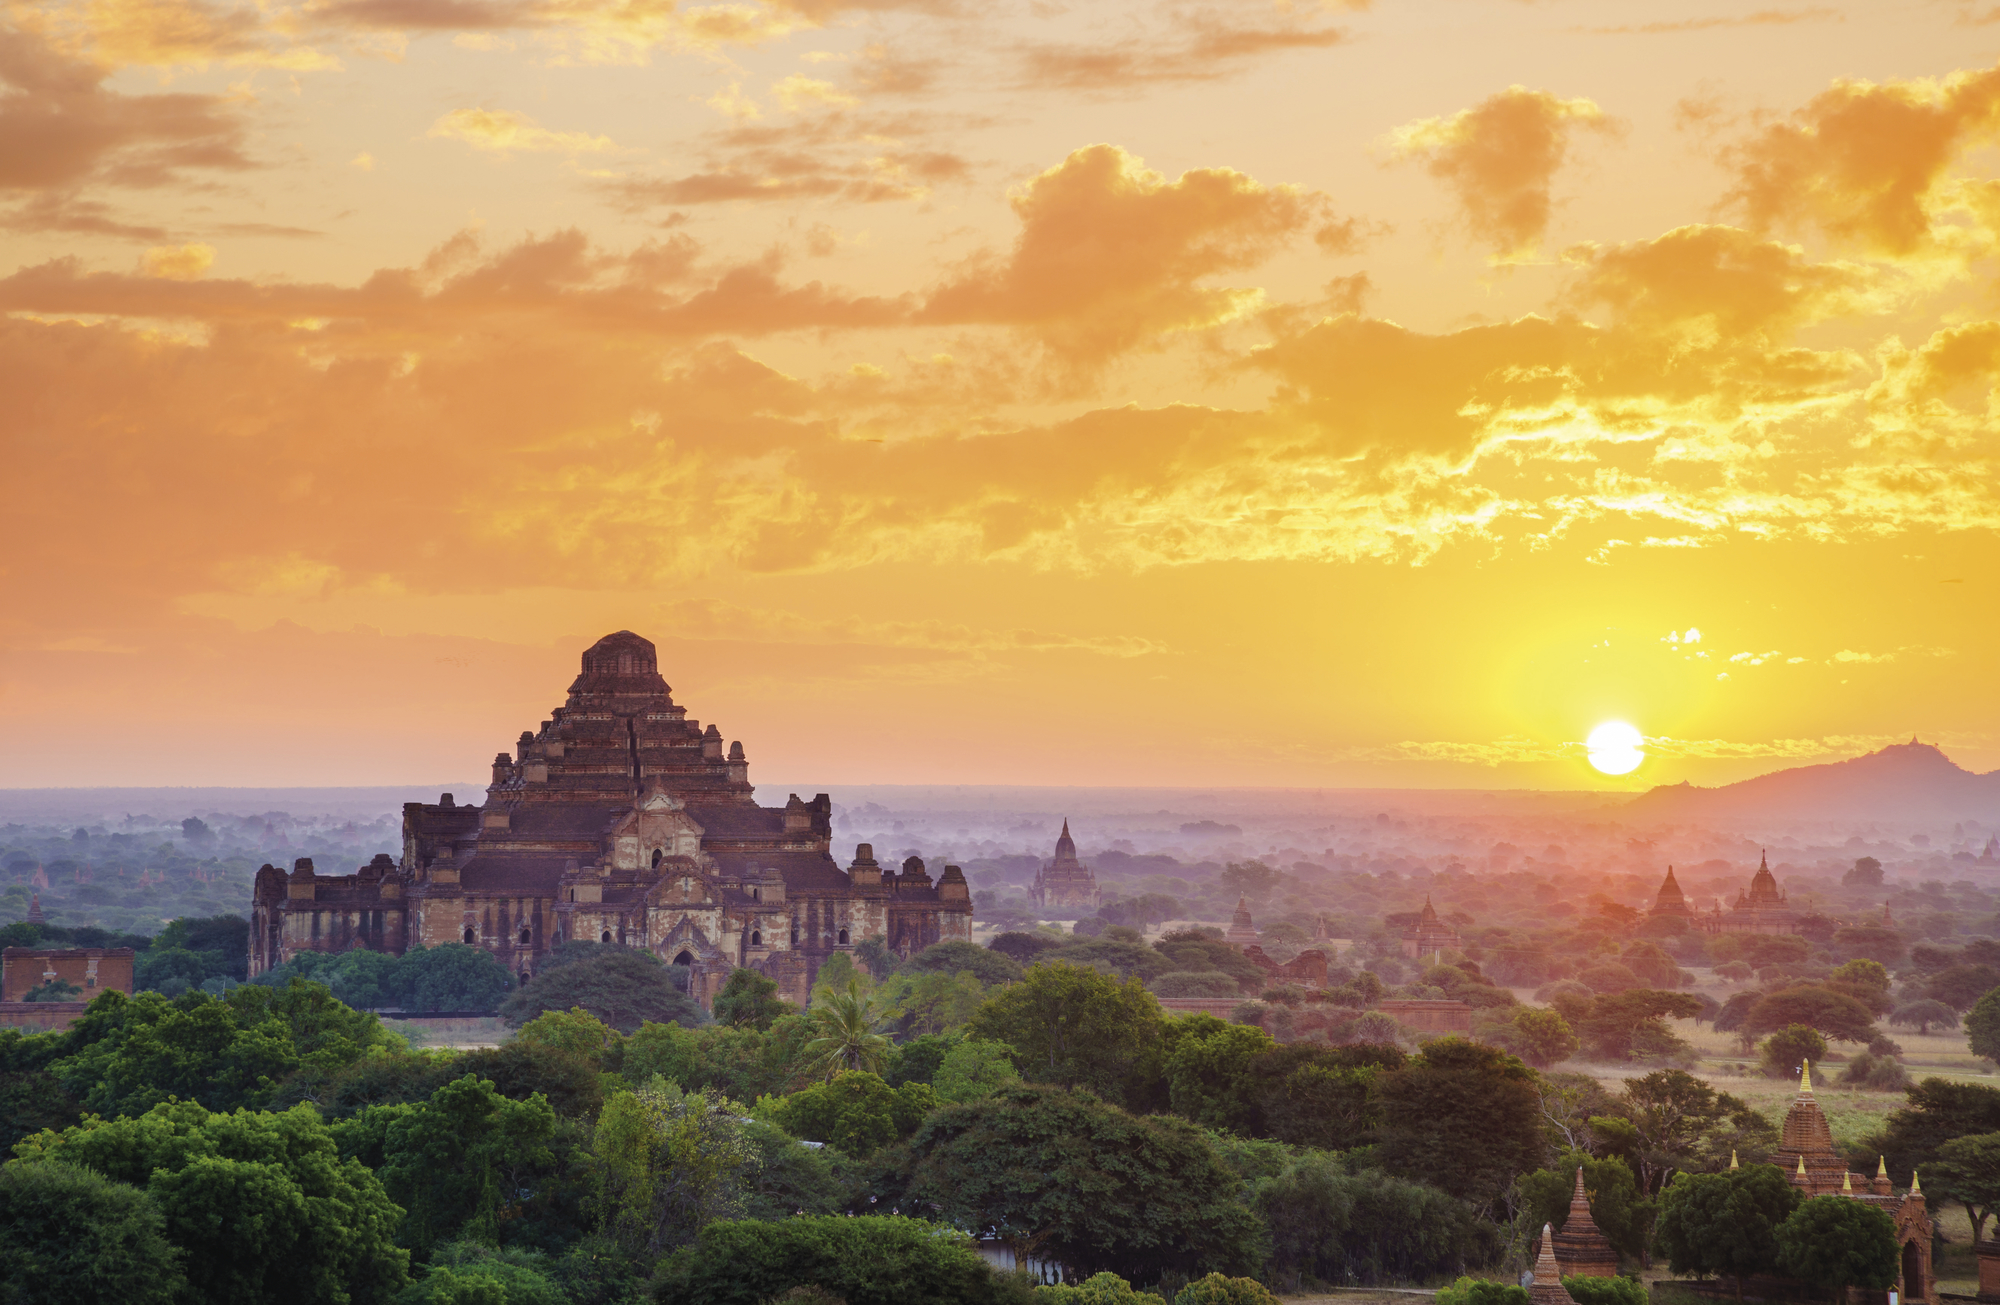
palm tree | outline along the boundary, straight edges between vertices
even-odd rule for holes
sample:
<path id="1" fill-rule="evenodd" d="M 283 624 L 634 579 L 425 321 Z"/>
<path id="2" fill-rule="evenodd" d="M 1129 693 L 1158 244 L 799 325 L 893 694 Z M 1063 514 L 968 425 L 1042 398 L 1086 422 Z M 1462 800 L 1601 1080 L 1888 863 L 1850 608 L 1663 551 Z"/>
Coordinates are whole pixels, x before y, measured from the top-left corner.
<path id="1" fill-rule="evenodd" d="M 842 1070 L 879 1071 L 890 1047 L 890 1039 L 875 1031 L 881 1022 L 870 995 L 862 989 L 859 976 L 851 977 L 845 991 L 824 991 L 806 1015 L 815 1036 L 802 1048 L 808 1073 L 816 1077 L 823 1073 L 829 1079 Z"/>

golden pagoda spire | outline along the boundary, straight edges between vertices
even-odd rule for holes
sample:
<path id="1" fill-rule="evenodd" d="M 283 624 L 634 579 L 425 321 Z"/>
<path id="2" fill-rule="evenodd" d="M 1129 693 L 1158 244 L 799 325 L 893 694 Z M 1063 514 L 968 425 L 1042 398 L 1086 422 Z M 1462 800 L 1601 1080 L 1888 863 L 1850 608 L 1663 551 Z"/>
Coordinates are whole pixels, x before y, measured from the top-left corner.
<path id="1" fill-rule="evenodd" d="M 1853 1191 L 1850 1172 L 1843 1172 L 1842 1193 L 1851 1195 Z"/>
<path id="2" fill-rule="evenodd" d="M 1878 1156 L 1878 1169 L 1876 1177 L 1881 1178 L 1887 1178 L 1886 1161 L 1886 1156 Z"/>
<path id="3" fill-rule="evenodd" d="M 1801 1154 L 1798 1159 L 1796 1173 L 1797 1176 L 1803 1178 L 1807 1176 L 1807 1172 L 1803 1154 Z"/>
<path id="4" fill-rule="evenodd" d="M 1919 1177 L 1916 1171 L 1913 1170 L 1911 1193 L 1915 1195 L 1921 1195 L 1922 1190 Z"/>
<path id="5" fill-rule="evenodd" d="M 1799 1091 L 1803 1094 L 1812 1094 L 1812 1088 L 1810 1073 L 1810 1060 L 1805 1060 L 1802 1065 L 1802 1071 Z"/>
<path id="6" fill-rule="evenodd" d="M 1739 1170 L 1738 1158 L 1736 1150 L 1732 1149 L 1731 1158 L 1728 1168 L 1731 1172 Z"/>

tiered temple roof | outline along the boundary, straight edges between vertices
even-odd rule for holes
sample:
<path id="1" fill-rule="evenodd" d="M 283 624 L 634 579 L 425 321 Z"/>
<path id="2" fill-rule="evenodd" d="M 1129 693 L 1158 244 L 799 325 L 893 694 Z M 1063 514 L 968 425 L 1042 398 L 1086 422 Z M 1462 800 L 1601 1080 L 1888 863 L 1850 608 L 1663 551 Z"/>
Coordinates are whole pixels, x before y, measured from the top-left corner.
<path id="1" fill-rule="evenodd" d="M 1691 918 L 1692 912 L 1675 878 L 1672 866 L 1669 866 L 1650 913 L 1654 917 L 1676 917 L 1684 919 Z"/>
<path id="2" fill-rule="evenodd" d="M 1254 925 L 1251 913 L 1247 905 L 1247 898 L 1240 896 L 1232 915 L 1232 922 L 1225 934 L 1225 941 L 1240 948 L 1260 944 L 1261 937 Z"/>

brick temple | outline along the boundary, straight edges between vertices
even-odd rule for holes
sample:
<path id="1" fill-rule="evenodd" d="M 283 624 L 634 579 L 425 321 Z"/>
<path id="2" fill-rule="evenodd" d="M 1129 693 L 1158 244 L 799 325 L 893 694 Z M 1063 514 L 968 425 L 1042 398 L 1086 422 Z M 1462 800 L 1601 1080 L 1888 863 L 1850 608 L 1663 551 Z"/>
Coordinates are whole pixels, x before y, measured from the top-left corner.
<path id="1" fill-rule="evenodd" d="M 1101 903 L 1100 891 L 1092 870 L 1078 859 L 1076 848 L 1065 819 L 1056 845 L 1054 858 L 1039 869 L 1030 894 L 1032 902 L 1040 909 L 1059 909 L 1072 908 L 1095 911 Z"/>
<path id="2" fill-rule="evenodd" d="M 492 762 L 492 780 L 481 804 L 406 803 L 400 861 L 382 854 L 350 876 L 322 876 L 304 859 L 288 874 L 268 864 L 255 877 L 250 973 L 262 973 L 305 951 L 377 950 L 399 955 L 411 946 L 459 943 L 485 948 L 524 982 L 553 947 L 571 939 L 643 947 L 689 970 L 689 992 L 706 1008 L 733 968 L 749 967 L 776 979 L 785 998 L 803 1006 L 822 962 L 873 937 L 906 956 L 941 940 L 970 940 L 971 898 L 961 870 L 950 865 L 934 880 L 917 856 L 885 870 L 863 843 L 845 870 L 831 856 L 831 800 L 824 794 L 772 808 L 755 803 L 743 744 L 724 745 L 718 727 L 689 720 L 658 671 L 654 644 L 623 630 L 588 648 L 564 704 Z"/>

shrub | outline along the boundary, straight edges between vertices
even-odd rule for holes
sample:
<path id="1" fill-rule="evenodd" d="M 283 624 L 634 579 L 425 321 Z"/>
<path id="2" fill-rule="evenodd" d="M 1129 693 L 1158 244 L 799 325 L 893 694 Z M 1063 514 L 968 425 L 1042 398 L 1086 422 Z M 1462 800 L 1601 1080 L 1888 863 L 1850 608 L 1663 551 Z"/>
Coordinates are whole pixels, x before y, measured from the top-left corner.
<path id="1" fill-rule="evenodd" d="M 1882 1091 L 1903 1091 L 1908 1087 L 1909 1078 L 1901 1062 L 1892 1055 L 1877 1056 L 1867 1052 L 1859 1054 L 1844 1067 L 1837 1080 L 1843 1086 Z"/>
<path id="2" fill-rule="evenodd" d="M 1527 1305 L 1530 1299 L 1526 1290 L 1518 1285 L 1461 1276 L 1450 1286 L 1439 1289 L 1435 1297 L 1437 1305 Z"/>
<path id="3" fill-rule="evenodd" d="M 1190 1283 L 1175 1295 L 1173 1305 L 1280 1305 L 1276 1297 L 1254 1279 L 1245 1277 L 1227 1277 L 1219 1273 L 1211 1273 L 1203 1279 Z"/>
<path id="4" fill-rule="evenodd" d="M 1623 1277 L 1574 1276 L 1562 1278 L 1562 1284 L 1577 1305 L 1648 1305 L 1649 1298 L 1645 1286 L 1635 1278 Z"/>
<path id="5" fill-rule="evenodd" d="M 1138 1291 L 1122 1278 L 1109 1272 L 1102 1272 L 1077 1285 L 1041 1285 L 1033 1289 L 1033 1305 L 1166 1305 L 1165 1298 L 1155 1293 Z"/>

